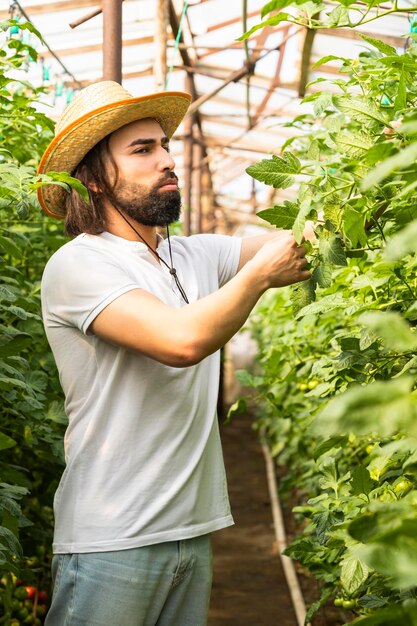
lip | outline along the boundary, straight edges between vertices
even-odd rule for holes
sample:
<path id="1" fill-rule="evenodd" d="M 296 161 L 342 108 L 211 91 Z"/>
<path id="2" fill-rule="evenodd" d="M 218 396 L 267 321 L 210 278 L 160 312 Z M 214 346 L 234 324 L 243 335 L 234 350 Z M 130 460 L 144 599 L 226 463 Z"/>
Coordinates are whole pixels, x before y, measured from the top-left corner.
<path id="1" fill-rule="evenodd" d="M 178 185 L 176 180 L 174 179 L 169 179 L 160 185 L 160 189 L 175 190 L 177 190 L 178 189 Z"/>

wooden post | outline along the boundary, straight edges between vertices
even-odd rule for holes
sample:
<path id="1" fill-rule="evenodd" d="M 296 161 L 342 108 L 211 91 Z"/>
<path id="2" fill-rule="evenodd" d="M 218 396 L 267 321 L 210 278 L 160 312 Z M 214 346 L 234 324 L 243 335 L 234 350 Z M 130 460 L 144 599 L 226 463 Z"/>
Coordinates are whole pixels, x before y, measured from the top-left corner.
<path id="1" fill-rule="evenodd" d="M 122 83 L 122 0 L 102 0 L 103 24 L 103 80 L 111 80 Z"/>
<path id="2" fill-rule="evenodd" d="M 192 179 L 193 157 L 193 128 L 194 116 L 187 114 L 184 120 L 184 234 L 188 236 L 191 232 L 191 214 L 192 192 Z M 191 77 L 187 72 L 185 82 L 185 92 L 191 92 L 191 85 L 192 79 Z"/>
<path id="3" fill-rule="evenodd" d="M 256 184 L 255 179 L 252 179 L 251 194 L 251 207 L 252 213 L 256 214 L 257 209 L 257 205 L 256 188 Z"/>
<path id="4" fill-rule="evenodd" d="M 202 171 L 204 166 L 202 162 L 203 160 L 203 149 L 200 141 L 194 142 L 193 155 L 193 162 L 194 166 L 193 171 L 193 180 L 194 202 L 196 214 L 196 221 L 195 228 L 197 233 L 203 233 L 204 231 L 202 203 Z"/>
<path id="5" fill-rule="evenodd" d="M 206 161 L 201 166 L 201 188 L 202 205 L 203 227 L 203 232 L 215 232 L 214 196 L 211 181 L 210 169 Z"/>
<path id="6" fill-rule="evenodd" d="M 166 89 L 167 67 L 167 38 L 168 16 L 168 0 L 157 0 L 156 13 L 156 23 L 154 43 L 155 47 L 154 77 L 155 79 L 156 91 L 162 91 Z"/>

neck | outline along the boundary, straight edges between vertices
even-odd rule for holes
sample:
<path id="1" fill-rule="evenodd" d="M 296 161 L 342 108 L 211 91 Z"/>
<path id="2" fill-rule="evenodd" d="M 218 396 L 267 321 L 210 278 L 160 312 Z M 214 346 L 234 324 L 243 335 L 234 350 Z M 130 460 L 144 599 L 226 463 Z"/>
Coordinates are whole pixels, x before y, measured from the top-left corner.
<path id="1" fill-rule="evenodd" d="M 106 210 L 106 228 L 108 232 L 115 235 L 130 241 L 144 242 L 149 246 L 155 250 L 157 246 L 157 229 L 153 226 L 146 226 L 127 216 L 122 217 L 114 207 Z"/>

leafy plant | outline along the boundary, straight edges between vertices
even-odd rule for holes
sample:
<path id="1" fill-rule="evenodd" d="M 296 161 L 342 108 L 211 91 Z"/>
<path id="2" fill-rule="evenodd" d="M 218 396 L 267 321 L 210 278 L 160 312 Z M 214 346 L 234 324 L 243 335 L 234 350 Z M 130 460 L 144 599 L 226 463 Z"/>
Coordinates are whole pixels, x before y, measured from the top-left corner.
<path id="1" fill-rule="evenodd" d="M 41 274 L 47 258 L 65 241 L 60 225 L 42 215 L 35 194 L 36 188 L 47 181 L 40 181 L 36 174 L 36 164 L 52 136 L 53 122 L 38 110 L 36 103 L 43 92 L 24 80 L 24 67 L 29 54 L 36 59 L 36 51 L 18 39 L 8 38 L 0 53 L 0 113 L 2 121 L 0 152 L 0 256 L 1 272 L 0 295 L 0 397 L 1 413 L 0 436 L 0 604 L 3 609 L 1 623 L 39 623 L 45 601 L 45 587 L 49 586 L 49 566 L 52 531 L 52 499 L 63 465 L 63 431 L 66 421 L 55 366 L 43 331 L 39 293 Z M 1 32 L 7 33 L 13 22 L 8 21 L 0 25 Z M 29 23 L 19 23 L 19 29 L 29 29 L 40 37 Z"/>
<path id="2" fill-rule="evenodd" d="M 417 582 L 415 537 L 417 462 L 417 411 L 416 306 L 417 142 L 416 93 L 417 47 L 413 44 L 402 53 L 375 39 L 363 35 L 367 47 L 356 60 L 328 55 L 315 65 L 337 60 L 340 64 L 340 76 L 332 80 L 317 79 L 310 84 L 324 88 L 303 98 L 309 110 L 285 125 L 298 131 L 284 146 L 282 153 L 248 167 L 248 174 L 277 189 L 293 189 L 293 197 L 258 214 L 274 227 L 292 229 L 300 244 L 306 220 L 316 221 L 316 242 L 306 245 L 313 278 L 293 288 L 266 295 L 250 322 L 259 347 L 257 376 L 240 375 L 256 392 L 257 427 L 279 463 L 288 467 L 288 474 L 281 482 L 281 493 L 296 492 L 299 503 L 293 510 L 303 530 L 287 549 L 287 554 L 301 562 L 322 584 L 322 596 L 309 608 L 307 622 L 330 596 L 336 605 L 349 610 L 359 624 L 414 624 Z M 374 3 L 343 3 L 329 8 L 316 2 L 282 2 L 268 2 L 262 16 L 281 10 L 251 30 L 284 20 L 315 28 L 365 23 L 380 14 L 395 11 Z"/>

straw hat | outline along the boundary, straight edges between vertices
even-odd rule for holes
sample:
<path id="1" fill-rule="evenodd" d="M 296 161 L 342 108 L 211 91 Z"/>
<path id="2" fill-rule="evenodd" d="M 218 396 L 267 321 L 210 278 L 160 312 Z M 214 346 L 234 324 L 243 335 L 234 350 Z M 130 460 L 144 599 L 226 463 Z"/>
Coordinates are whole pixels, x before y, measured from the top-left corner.
<path id="1" fill-rule="evenodd" d="M 87 153 L 104 137 L 125 125 L 137 120 L 150 117 L 156 120 L 168 137 L 172 136 L 185 115 L 191 100 L 190 94 L 179 92 L 164 92 L 138 97 L 134 97 L 119 84 L 112 81 L 102 81 L 93 84 L 80 91 L 71 103 L 66 108 L 55 128 L 55 137 L 46 150 L 40 162 L 38 173 L 43 174 L 54 171 L 72 173 Z M 38 199 L 43 210 L 50 216 L 60 218 L 65 217 L 65 189 L 58 185 L 50 184 L 38 188 Z"/>

